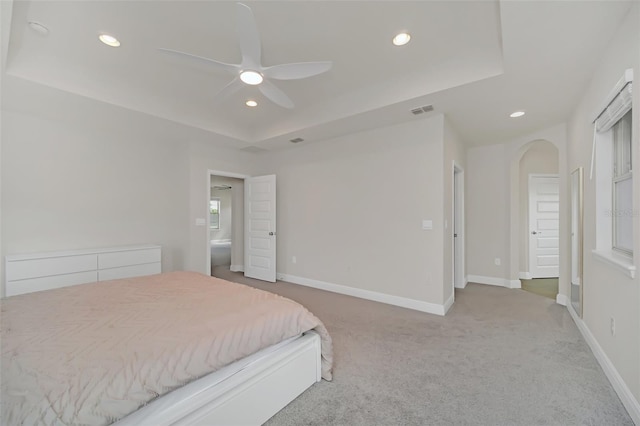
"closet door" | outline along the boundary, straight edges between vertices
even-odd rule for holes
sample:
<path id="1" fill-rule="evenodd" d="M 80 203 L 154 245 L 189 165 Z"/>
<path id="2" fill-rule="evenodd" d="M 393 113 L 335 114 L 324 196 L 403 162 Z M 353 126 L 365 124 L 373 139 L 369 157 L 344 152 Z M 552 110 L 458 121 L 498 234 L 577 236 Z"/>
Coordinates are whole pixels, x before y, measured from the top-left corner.
<path id="1" fill-rule="evenodd" d="M 266 176 L 254 177 L 245 179 L 245 265 L 244 270 L 245 276 L 271 282 L 276 282 L 276 176 L 271 174 Z"/>

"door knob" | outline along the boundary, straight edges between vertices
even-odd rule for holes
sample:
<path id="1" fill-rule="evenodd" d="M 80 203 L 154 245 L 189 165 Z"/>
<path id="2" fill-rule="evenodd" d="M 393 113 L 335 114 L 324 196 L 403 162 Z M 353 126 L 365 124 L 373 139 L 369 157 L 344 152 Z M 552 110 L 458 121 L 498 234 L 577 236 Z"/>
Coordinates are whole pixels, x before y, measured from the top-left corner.
<path id="1" fill-rule="evenodd" d="M 269 232 L 270 237 L 271 236 L 275 235 L 274 232 Z"/>
<path id="2" fill-rule="evenodd" d="M 532 231 L 531 234 L 535 235 L 539 233 L 540 232 L 534 231 Z"/>

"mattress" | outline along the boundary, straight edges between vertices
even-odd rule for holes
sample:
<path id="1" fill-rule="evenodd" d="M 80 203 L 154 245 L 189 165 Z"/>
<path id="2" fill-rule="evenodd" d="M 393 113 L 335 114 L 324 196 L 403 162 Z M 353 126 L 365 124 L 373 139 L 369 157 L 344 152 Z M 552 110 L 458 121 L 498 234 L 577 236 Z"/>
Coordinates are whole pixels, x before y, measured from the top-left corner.
<path id="1" fill-rule="evenodd" d="M 164 274 L 75 286 L 15 296 L 2 300 L 2 424 L 109 424 L 122 418 L 159 397 L 192 381 L 277 343 L 313 329 L 322 337 L 322 376 L 331 380 L 331 340 L 321 321 L 296 302 L 264 291 L 191 272 L 174 272 Z"/>

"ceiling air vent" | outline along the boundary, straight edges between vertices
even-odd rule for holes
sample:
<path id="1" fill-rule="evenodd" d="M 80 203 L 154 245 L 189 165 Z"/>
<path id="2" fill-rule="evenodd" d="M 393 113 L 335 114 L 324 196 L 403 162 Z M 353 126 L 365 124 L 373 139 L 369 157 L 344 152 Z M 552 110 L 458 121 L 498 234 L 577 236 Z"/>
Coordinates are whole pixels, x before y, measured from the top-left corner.
<path id="1" fill-rule="evenodd" d="M 298 137 L 298 138 L 291 139 L 290 142 L 294 143 L 298 143 L 304 141 L 304 139 Z"/>
<path id="2" fill-rule="evenodd" d="M 417 115 L 427 112 L 430 112 L 434 110 L 433 106 L 431 105 L 426 105 L 428 106 L 424 106 L 412 109 L 411 112 L 412 114 Z"/>

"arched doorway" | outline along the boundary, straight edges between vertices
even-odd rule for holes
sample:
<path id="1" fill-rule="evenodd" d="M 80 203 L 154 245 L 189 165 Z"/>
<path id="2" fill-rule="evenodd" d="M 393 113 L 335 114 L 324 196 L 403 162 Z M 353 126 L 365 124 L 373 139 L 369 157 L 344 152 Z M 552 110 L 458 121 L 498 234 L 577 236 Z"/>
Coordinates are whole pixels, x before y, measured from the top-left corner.
<path id="1" fill-rule="evenodd" d="M 559 151 L 550 141 L 538 140 L 526 145 L 519 162 L 519 194 L 518 201 L 519 223 L 518 235 L 519 253 L 518 266 L 522 289 L 554 299 L 558 293 L 559 275 L 559 223 L 560 219 L 559 198 Z"/>
<path id="2" fill-rule="evenodd" d="M 534 175 L 556 175 L 558 184 L 557 221 L 558 227 L 564 226 L 563 213 L 563 206 L 565 193 L 562 188 L 565 181 L 563 175 L 566 171 L 562 164 L 563 152 L 562 146 L 555 142 L 545 138 L 539 138 L 514 144 L 510 160 L 510 278 L 512 283 L 521 283 L 512 287 L 522 287 L 522 280 L 527 280 L 532 278 L 530 265 L 531 261 L 530 238 L 531 229 L 529 223 L 529 176 Z M 565 302 L 566 296 L 559 294 L 563 291 L 557 287 L 563 284 L 558 278 L 562 273 L 563 267 L 560 263 L 552 288 L 547 290 L 545 295 L 553 298 L 560 303 Z M 558 245 L 555 254 L 558 262 L 562 263 L 562 251 L 563 238 L 558 229 L 556 241 Z"/>

